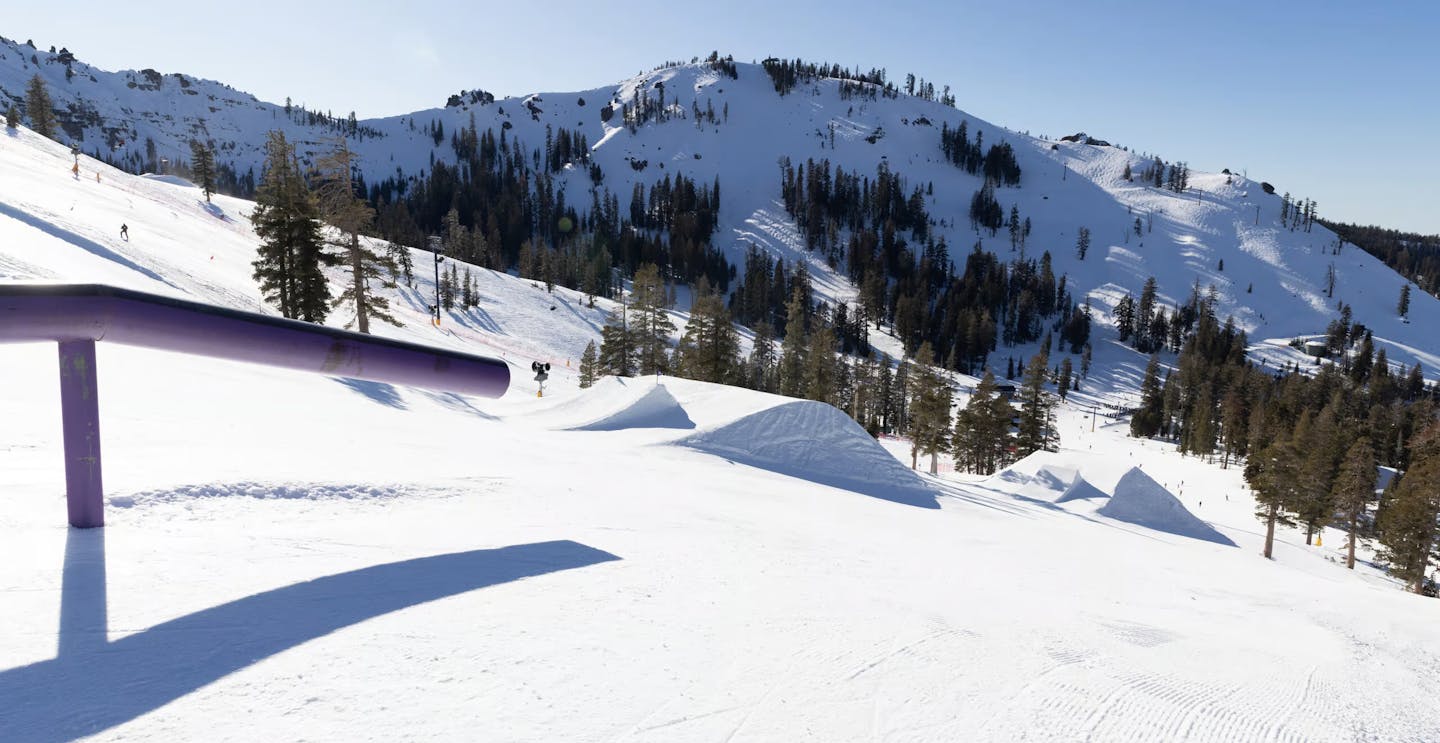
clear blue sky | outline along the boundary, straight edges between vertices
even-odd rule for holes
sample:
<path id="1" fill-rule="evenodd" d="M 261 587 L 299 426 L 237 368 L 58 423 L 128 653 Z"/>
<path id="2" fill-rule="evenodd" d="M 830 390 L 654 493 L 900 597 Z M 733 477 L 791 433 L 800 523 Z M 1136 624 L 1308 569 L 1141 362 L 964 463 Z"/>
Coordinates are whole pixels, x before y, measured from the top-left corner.
<path id="1" fill-rule="evenodd" d="M 599 88 L 662 63 L 720 51 L 745 62 L 773 55 L 885 69 L 899 82 L 907 71 L 940 85 L 951 84 L 960 108 L 999 125 L 1053 136 L 1080 130 L 1204 170 L 1243 169 L 1296 195 L 1317 200 L 1322 216 L 1440 234 L 1440 158 L 1433 139 L 1440 131 L 1440 4 L 1432 0 L 1195 2 L 1096 0 L 994 2 L 787 2 L 740 0 L 713 3 L 560 1 L 491 3 L 258 0 L 239 3 L 145 2 L 122 4 L 78 0 L 61 4 L 11 3 L 0 20 L 0 36 L 69 48 L 80 58 L 105 69 L 152 68 L 216 79 L 274 102 L 292 98 L 313 108 L 370 118 L 439 106 L 450 93 L 479 87 L 500 95 Z"/>

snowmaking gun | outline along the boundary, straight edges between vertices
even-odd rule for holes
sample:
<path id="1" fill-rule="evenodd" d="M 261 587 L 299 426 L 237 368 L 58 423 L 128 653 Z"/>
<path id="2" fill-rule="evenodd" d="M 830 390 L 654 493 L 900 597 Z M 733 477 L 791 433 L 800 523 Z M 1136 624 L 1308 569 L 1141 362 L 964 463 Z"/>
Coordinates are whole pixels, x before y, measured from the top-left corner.
<path id="1" fill-rule="evenodd" d="M 104 526 L 95 342 L 102 341 L 266 365 L 336 376 L 495 398 L 504 394 L 511 380 L 508 365 L 501 360 L 346 331 L 315 324 L 102 285 L 28 284 L 0 284 L 0 343 L 58 342 L 62 422 L 69 524 L 83 528 Z"/>

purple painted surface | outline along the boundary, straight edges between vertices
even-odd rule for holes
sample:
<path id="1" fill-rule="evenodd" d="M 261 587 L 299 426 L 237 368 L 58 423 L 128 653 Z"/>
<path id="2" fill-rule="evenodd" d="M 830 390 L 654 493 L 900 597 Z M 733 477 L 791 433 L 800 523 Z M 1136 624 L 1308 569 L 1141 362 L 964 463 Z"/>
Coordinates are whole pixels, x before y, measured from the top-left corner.
<path id="1" fill-rule="evenodd" d="M 95 363 L 95 343 L 91 340 L 73 340 L 59 343 L 59 356 L 63 435 L 69 523 L 77 528 L 103 527 L 103 490 L 101 472 L 97 371 Z"/>
<path id="2" fill-rule="evenodd" d="M 499 360 L 339 330 L 318 325 L 98 285 L 0 284 L 0 343 L 56 341 L 59 345 L 63 433 L 69 519 L 72 526 L 86 528 L 103 526 L 103 497 L 95 342 L 104 341 L 360 379 L 489 397 L 501 397 L 509 385 L 509 366 Z"/>
<path id="3" fill-rule="evenodd" d="M 109 287 L 92 285 L 0 285 L 0 343 L 81 340 L 104 341 L 327 374 L 488 397 L 500 397 L 509 386 L 509 367 L 500 360 L 345 331 L 307 323 Z"/>

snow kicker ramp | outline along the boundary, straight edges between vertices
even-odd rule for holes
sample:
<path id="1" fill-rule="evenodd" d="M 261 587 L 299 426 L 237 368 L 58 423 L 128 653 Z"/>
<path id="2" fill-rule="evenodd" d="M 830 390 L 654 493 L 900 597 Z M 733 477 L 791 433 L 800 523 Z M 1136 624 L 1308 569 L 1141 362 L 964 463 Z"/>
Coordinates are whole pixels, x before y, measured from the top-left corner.
<path id="1" fill-rule="evenodd" d="M 1031 500 L 1057 504 L 1077 500 L 1105 499 L 1111 497 L 1087 481 L 1076 468 L 1065 459 L 1051 452 L 1039 451 L 1031 454 L 998 473 L 994 478 L 1014 489 L 1014 495 Z"/>
<path id="2" fill-rule="evenodd" d="M 918 476 L 898 461 L 847 415 L 830 405 L 813 401 L 793 401 L 740 418 L 729 424 L 681 439 L 677 444 L 758 468 L 907 505 L 928 508 L 940 507 L 931 491 Z"/>
<path id="3" fill-rule="evenodd" d="M 696 426 L 682 406 L 666 388 L 657 384 L 649 387 L 628 403 L 601 418 L 569 429 L 577 431 L 611 431 L 638 428 L 696 429 Z"/>
<path id="4" fill-rule="evenodd" d="M 1109 501 L 1096 512 L 1101 515 L 1154 530 L 1236 547 L 1234 542 L 1192 514 L 1167 490 L 1138 468 L 1132 468 L 1119 480 Z"/>

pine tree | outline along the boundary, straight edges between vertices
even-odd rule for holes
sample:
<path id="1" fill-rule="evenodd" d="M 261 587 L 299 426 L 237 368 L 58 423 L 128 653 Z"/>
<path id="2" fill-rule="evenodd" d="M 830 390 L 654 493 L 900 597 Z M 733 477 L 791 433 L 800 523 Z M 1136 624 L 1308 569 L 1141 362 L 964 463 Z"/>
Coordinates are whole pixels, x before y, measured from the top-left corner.
<path id="1" fill-rule="evenodd" d="M 675 355 L 676 372 L 680 375 L 703 381 L 728 384 L 736 381 L 739 375 L 739 338 L 721 295 L 710 291 L 703 277 L 685 331 Z"/>
<path id="2" fill-rule="evenodd" d="M 776 350 L 774 344 L 774 331 L 770 323 L 761 320 L 755 327 L 751 353 L 746 363 L 746 384 L 753 389 L 766 392 L 778 392 L 778 381 L 776 367 Z"/>
<path id="3" fill-rule="evenodd" d="M 266 301 L 276 303 L 284 317 L 292 318 L 296 316 L 293 303 L 294 283 L 291 269 L 294 259 L 291 214 L 287 208 L 289 183 L 297 176 L 290 172 L 290 149 L 281 131 L 271 131 L 266 146 L 266 159 L 256 197 L 256 208 L 252 211 L 250 219 L 257 235 L 262 241 L 254 267 L 254 276 Z"/>
<path id="4" fill-rule="evenodd" d="M 189 144 L 191 151 L 191 167 L 195 179 L 202 190 L 208 203 L 215 188 L 216 175 L 213 149 L 207 144 L 193 138 Z"/>
<path id="5" fill-rule="evenodd" d="M 596 346 L 592 338 L 587 344 L 581 355 L 579 363 L 579 387 L 584 390 L 594 385 L 599 375 L 599 354 Z"/>
<path id="6" fill-rule="evenodd" d="M 885 399 L 886 418 L 889 430 L 898 434 L 906 431 L 908 427 L 909 392 L 913 365 L 908 359 L 902 359 L 895 367 L 895 371 L 889 382 Z M 882 362 L 888 367 L 890 361 L 888 354 L 882 357 Z"/>
<path id="7" fill-rule="evenodd" d="M 826 322 L 817 322 L 809 335 L 804 357 L 803 372 L 803 394 L 808 399 L 836 405 L 838 388 L 837 359 L 837 340 L 833 328 Z"/>
<path id="8" fill-rule="evenodd" d="M 1408 316 L 1410 301 L 1410 285 L 1407 281 L 1402 287 L 1399 297 L 1397 308 L 1398 314 L 1403 318 Z"/>
<path id="9" fill-rule="evenodd" d="M 1424 392 L 1425 386 L 1423 372 L 1421 365 L 1418 361 L 1410 370 L 1406 378 L 1404 385 L 1405 396 L 1407 400 L 1415 400 Z"/>
<path id="10" fill-rule="evenodd" d="M 779 363 L 779 393 L 791 397 L 801 397 L 804 393 L 805 350 L 806 346 L 805 321 L 805 298 L 801 287 L 797 284 L 791 293 L 791 297 L 786 306 L 786 326 Z"/>
<path id="11" fill-rule="evenodd" d="M 1158 287 L 1155 277 L 1151 276 L 1147 278 L 1142 290 L 1135 317 L 1135 347 L 1142 352 L 1150 353 L 1160 349 L 1166 341 L 1164 331 L 1158 333 L 1155 321 L 1157 313 L 1156 306 Z M 1161 318 L 1165 315 L 1162 307 L 1158 313 Z"/>
<path id="12" fill-rule="evenodd" d="M 1010 429 L 1015 412 L 1006 399 L 998 394 L 994 375 L 987 371 L 964 409 L 957 415 L 952 440 L 952 449 L 957 468 L 979 474 L 992 474 L 1000 467 L 1009 463 Z"/>
<path id="13" fill-rule="evenodd" d="M 31 129 L 42 136 L 52 138 L 55 133 L 56 125 L 56 119 L 53 109 L 53 102 L 43 81 L 37 73 L 30 80 L 27 86 L 25 97 L 26 103 L 26 110 L 31 122 Z"/>
<path id="14" fill-rule="evenodd" d="M 369 320 L 373 318 L 397 326 L 402 325 L 390 312 L 388 297 L 371 292 L 368 283 L 373 279 L 379 279 L 384 288 L 394 288 L 394 283 L 388 278 L 396 269 L 389 256 L 376 253 L 362 242 L 360 234 L 373 228 L 375 213 L 367 202 L 356 195 L 353 174 L 356 169 L 355 158 L 343 137 L 337 138 L 330 153 L 317 163 L 320 180 L 318 192 L 321 215 L 339 234 L 339 239 L 331 243 L 339 248 L 350 270 L 350 284 L 333 303 L 334 308 L 348 303 L 354 306 L 354 319 L 345 326 L 357 325 L 359 332 L 369 334 Z M 468 308 L 475 303 L 467 268 L 463 306 Z"/>
<path id="15" fill-rule="evenodd" d="M 1231 458 L 1238 459 L 1246 454 L 1248 438 L 1248 420 L 1245 396 L 1241 390 L 1241 382 L 1238 382 L 1225 391 L 1221 404 L 1221 439 L 1223 446 L 1222 468 L 1227 468 Z"/>
<path id="16" fill-rule="evenodd" d="M 669 372 L 668 348 L 670 336 L 677 329 L 666 310 L 667 294 L 657 266 L 653 264 L 643 264 L 636 272 L 633 280 L 630 307 L 631 320 L 635 331 L 635 343 L 639 358 L 639 373 L 641 376 Z"/>
<path id="17" fill-rule="evenodd" d="M 1127 294 L 1116 303 L 1115 311 L 1116 323 L 1120 342 L 1126 342 L 1135 333 L 1136 323 L 1134 298 Z"/>
<path id="18" fill-rule="evenodd" d="M 630 325 L 628 308 L 623 302 L 609 314 L 601 332 L 602 341 L 599 350 L 599 361 L 600 373 L 623 377 L 635 376 L 637 365 L 637 353 L 634 328 Z"/>
<path id="19" fill-rule="evenodd" d="M 1067 355 L 1062 361 L 1057 386 L 1059 396 L 1062 401 L 1066 399 L 1070 388 L 1073 371 L 1073 367 L 1070 359 Z"/>
<path id="20" fill-rule="evenodd" d="M 1091 243 L 1091 234 L 1088 228 L 1083 226 L 1078 229 L 1077 236 L 1077 246 L 1076 244 L 1078 258 L 1083 261 L 1085 258 Z"/>
<path id="21" fill-rule="evenodd" d="M 442 273 L 439 294 L 442 309 L 448 312 L 454 309 L 459 289 L 457 270 L 454 263 L 448 263 L 448 269 Z"/>
<path id="22" fill-rule="evenodd" d="M 1052 413 L 1055 403 L 1051 396 L 1044 389 L 1048 368 L 1048 358 L 1042 353 L 1038 353 L 1029 361 L 1019 393 L 1021 404 L 1016 439 L 1016 456 L 1021 457 L 1046 448 L 1051 438 L 1049 427 Z"/>
<path id="23" fill-rule="evenodd" d="M 328 311 L 329 288 L 321 266 L 334 264 L 335 259 L 324 252 L 322 234 L 315 200 L 299 171 L 293 148 L 279 130 L 270 133 L 266 146 L 266 161 L 256 196 L 256 206 L 249 217 L 261 242 L 254 266 L 256 279 L 266 300 L 276 303 L 284 316 L 318 323 L 323 321 Z"/>
<path id="24" fill-rule="evenodd" d="M 1298 484 L 1300 480 L 1300 455 L 1288 440 L 1280 440 L 1272 443 L 1250 458 L 1245 469 L 1245 479 L 1254 492 L 1258 508 L 1256 516 L 1266 522 L 1266 535 L 1262 554 L 1268 559 L 1272 557 L 1275 527 L 1277 523 L 1291 525 L 1289 514 L 1300 499 Z"/>
<path id="25" fill-rule="evenodd" d="M 1141 438 L 1153 437 L 1159 433 L 1163 419 L 1163 393 L 1159 377 L 1160 364 L 1158 354 L 1152 355 L 1146 369 L 1141 388 L 1142 398 L 1140 408 L 1133 414 L 1130 425 L 1131 436 Z"/>
<path id="26" fill-rule="evenodd" d="M 1306 544 L 1310 544 L 1312 535 L 1332 519 L 1335 511 L 1332 493 L 1335 474 L 1345 451 L 1339 437 L 1342 433 L 1337 426 L 1335 405 L 1331 404 L 1322 409 L 1318 415 L 1314 416 L 1304 439 L 1295 439 L 1303 448 L 1304 455 L 1298 483 L 1300 499 L 1295 508 L 1296 514 L 1306 528 Z"/>
<path id="27" fill-rule="evenodd" d="M 1354 569 L 1355 551 L 1359 521 L 1364 515 L 1369 504 L 1373 500 L 1376 480 L 1376 464 L 1374 451 L 1368 438 L 1361 437 L 1349 448 L 1334 484 L 1333 498 L 1338 511 L 1345 519 L 1348 536 L 1347 545 L 1347 568 Z"/>
<path id="28" fill-rule="evenodd" d="M 911 439 L 912 469 L 916 468 L 918 455 L 925 454 L 931 456 L 930 473 L 936 475 L 938 454 L 949 449 L 949 440 L 951 429 L 951 409 L 953 393 L 947 380 L 933 368 L 933 349 L 927 340 L 920 347 L 915 357 L 914 376 L 910 386 L 910 422 L 909 431 Z"/>
<path id="29" fill-rule="evenodd" d="M 1411 441 L 1412 462 L 1395 487 L 1378 519 L 1379 539 L 1381 546 L 1378 557 L 1389 566 L 1391 574 L 1404 581 L 1413 592 L 1423 592 L 1429 563 L 1437 547 L 1437 521 L 1440 517 L 1440 422 L 1432 422 Z"/>
<path id="30" fill-rule="evenodd" d="M 6 125 L 7 129 L 13 131 L 17 129 L 19 125 L 21 115 L 18 106 L 12 101 L 5 110 Z"/>

